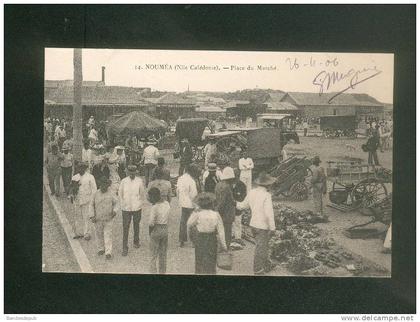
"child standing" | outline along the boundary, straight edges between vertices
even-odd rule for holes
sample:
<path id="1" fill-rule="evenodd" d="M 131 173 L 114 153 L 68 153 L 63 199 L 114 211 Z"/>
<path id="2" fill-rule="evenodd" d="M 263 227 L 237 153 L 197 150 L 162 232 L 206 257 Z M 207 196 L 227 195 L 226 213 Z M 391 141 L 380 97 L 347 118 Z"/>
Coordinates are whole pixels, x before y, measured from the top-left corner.
<path id="1" fill-rule="evenodd" d="M 170 207 L 168 201 L 163 199 L 158 188 L 152 187 L 148 192 L 148 199 L 153 205 L 151 208 L 149 225 L 150 243 L 151 258 L 150 267 L 150 273 L 157 273 L 157 260 L 159 257 L 159 274 L 166 274 L 166 264 L 168 240 L 168 222 Z"/>

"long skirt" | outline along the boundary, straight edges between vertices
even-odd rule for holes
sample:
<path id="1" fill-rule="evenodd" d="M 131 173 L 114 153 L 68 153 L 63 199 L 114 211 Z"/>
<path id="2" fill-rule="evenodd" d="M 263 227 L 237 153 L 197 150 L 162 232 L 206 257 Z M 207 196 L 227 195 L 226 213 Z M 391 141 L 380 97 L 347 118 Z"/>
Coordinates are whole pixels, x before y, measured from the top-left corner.
<path id="1" fill-rule="evenodd" d="M 197 232 L 195 236 L 195 274 L 216 274 L 217 256 L 217 237 L 215 232 L 211 233 L 205 233 Z"/>

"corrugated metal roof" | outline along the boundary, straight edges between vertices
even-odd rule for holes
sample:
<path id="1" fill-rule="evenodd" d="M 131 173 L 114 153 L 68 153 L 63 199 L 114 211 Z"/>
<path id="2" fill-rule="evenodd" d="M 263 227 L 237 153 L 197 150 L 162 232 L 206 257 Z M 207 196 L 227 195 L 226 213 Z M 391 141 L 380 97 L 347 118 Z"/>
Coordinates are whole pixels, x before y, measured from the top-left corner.
<path id="1" fill-rule="evenodd" d="M 296 92 L 288 92 L 287 95 L 292 98 L 292 100 L 296 102 L 297 105 L 312 106 L 326 105 L 331 106 L 331 105 L 346 106 L 375 106 L 379 107 L 383 106 L 382 104 L 373 102 L 372 99 L 376 101 L 367 94 L 363 94 L 356 99 L 355 95 L 360 95 L 358 94 L 342 93 L 330 100 L 337 92 L 318 94 L 320 93 Z M 369 96 L 371 99 L 367 100 Z"/>
<path id="2" fill-rule="evenodd" d="M 143 105 L 147 106 L 151 103 L 145 101 L 136 93 L 135 89 L 128 87 L 113 86 L 91 87 L 83 87 L 82 88 L 82 105 Z M 73 87 L 65 86 L 66 87 L 50 88 L 44 88 L 44 101 L 48 104 L 73 104 Z"/>
<path id="3" fill-rule="evenodd" d="M 286 94 L 285 92 L 271 92 L 270 94 L 269 92 L 269 97 L 266 102 L 277 102 L 281 100 Z"/>
<path id="4" fill-rule="evenodd" d="M 197 113 L 198 112 L 207 112 L 222 113 L 226 110 L 218 106 L 207 105 L 203 105 L 196 108 Z"/>
<path id="5" fill-rule="evenodd" d="M 225 106 L 225 108 L 227 108 L 236 107 L 238 103 L 239 104 L 248 104 L 251 102 L 244 100 L 231 100 L 233 101 L 228 101 Z"/>
<path id="6" fill-rule="evenodd" d="M 273 110 L 298 110 L 298 108 L 294 105 L 288 102 L 268 102 L 268 101 L 264 103 L 267 104 L 268 109 Z"/>

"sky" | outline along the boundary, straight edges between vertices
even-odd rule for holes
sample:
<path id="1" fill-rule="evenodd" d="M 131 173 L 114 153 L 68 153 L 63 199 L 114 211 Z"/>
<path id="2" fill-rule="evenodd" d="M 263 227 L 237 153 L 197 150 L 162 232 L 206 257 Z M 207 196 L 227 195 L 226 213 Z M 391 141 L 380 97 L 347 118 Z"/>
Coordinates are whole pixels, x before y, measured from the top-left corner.
<path id="1" fill-rule="evenodd" d="M 315 53 L 223 51 L 158 50 L 82 49 L 83 80 L 101 81 L 101 67 L 106 66 L 106 85 L 115 86 L 149 87 L 153 90 L 184 92 L 189 88 L 190 91 L 219 91 L 228 92 L 245 89 L 257 88 L 282 90 L 286 92 L 337 92 L 347 89 L 345 93 L 366 93 L 385 103 L 393 103 L 393 82 L 394 58 L 393 54 L 348 53 Z M 58 80 L 73 79 L 73 48 L 45 48 L 45 80 Z"/>

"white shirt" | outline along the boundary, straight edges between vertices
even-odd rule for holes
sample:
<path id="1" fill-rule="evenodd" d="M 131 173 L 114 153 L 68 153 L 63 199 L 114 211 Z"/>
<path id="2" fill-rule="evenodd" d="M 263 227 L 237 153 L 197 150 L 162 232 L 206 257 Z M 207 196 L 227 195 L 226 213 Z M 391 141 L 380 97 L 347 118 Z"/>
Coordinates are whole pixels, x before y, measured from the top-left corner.
<path id="1" fill-rule="evenodd" d="M 274 214 L 271 195 L 265 187 L 259 186 L 256 188 L 251 190 L 248 196 L 248 201 L 251 211 L 251 217 L 250 226 L 255 228 L 267 230 L 275 230 Z"/>
<path id="2" fill-rule="evenodd" d="M 240 158 L 239 161 L 239 168 L 241 171 L 242 172 L 252 172 L 250 171 L 254 168 L 254 164 L 252 159 L 250 158 Z"/>
<path id="3" fill-rule="evenodd" d="M 213 144 L 208 143 L 205 147 L 204 149 L 205 159 L 208 161 L 212 155 L 217 154 L 217 148 L 216 144 L 213 143 Z"/>
<path id="4" fill-rule="evenodd" d="M 91 130 L 88 137 L 93 140 L 97 140 L 98 139 L 98 135 L 96 130 L 95 129 L 91 129 Z"/>
<path id="5" fill-rule="evenodd" d="M 185 208 L 194 208 L 192 200 L 198 195 L 196 184 L 193 178 L 187 173 L 186 173 L 184 174 L 178 178 L 177 187 L 177 194 L 179 201 L 179 203 L 180 207 Z"/>
<path id="6" fill-rule="evenodd" d="M 144 197 L 145 191 L 142 179 L 141 180 L 138 176 L 133 179 L 129 177 L 127 177 L 122 180 L 120 185 L 118 194 L 120 198 L 120 203 L 122 211 L 137 211 L 141 209 L 143 205 L 144 201 Z"/>
<path id="7" fill-rule="evenodd" d="M 163 225 L 167 225 L 168 223 L 170 210 L 170 206 L 168 202 L 166 201 L 162 201 L 164 202 L 157 203 L 151 207 L 150 214 L 149 222 L 149 226 L 153 226 L 156 224 Z"/>
<path id="8" fill-rule="evenodd" d="M 284 160 L 288 159 L 288 156 L 286 150 L 283 148 L 281 151 L 282 159 Z"/>
<path id="9" fill-rule="evenodd" d="M 86 172 L 84 174 L 78 177 L 78 175 L 73 176 L 73 180 L 77 181 L 77 177 L 78 178 L 79 178 L 79 187 L 77 197 L 79 205 L 83 205 L 91 202 L 95 193 L 97 190 L 96 182 L 94 178 L 90 173 Z"/>
<path id="10" fill-rule="evenodd" d="M 224 227 L 223 222 L 218 212 L 211 210 L 204 209 L 202 210 L 197 210 L 193 212 L 187 222 L 187 230 L 189 234 L 192 227 L 196 226 L 198 232 L 205 233 L 209 233 L 216 232 L 218 240 L 222 244 L 224 249 L 226 244 L 225 239 Z"/>
<path id="11" fill-rule="evenodd" d="M 66 137 L 66 133 L 64 129 L 60 129 L 60 127 L 57 127 L 55 131 L 55 136 L 58 138 L 64 138 Z"/>
<path id="12" fill-rule="evenodd" d="M 144 164 L 152 164 L 157 165 L 157 160 L 160 154 L 159 155 L 159 150 L 154 146 L 152 145 L 148 145 L 144 150 L 143 154 L 144 160 Z"/>
<path id="13" fill-rule="evenodd" d="M 91 149 L 87 149 L 87 150 L 83 148 L 82 151 L 82 161 L 84 162 L 88 162 L 89 166 L 90 166 L 92 159 L 92 151 Z"/>

